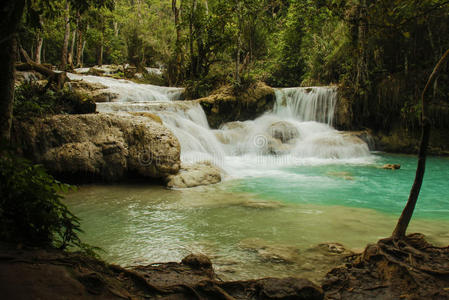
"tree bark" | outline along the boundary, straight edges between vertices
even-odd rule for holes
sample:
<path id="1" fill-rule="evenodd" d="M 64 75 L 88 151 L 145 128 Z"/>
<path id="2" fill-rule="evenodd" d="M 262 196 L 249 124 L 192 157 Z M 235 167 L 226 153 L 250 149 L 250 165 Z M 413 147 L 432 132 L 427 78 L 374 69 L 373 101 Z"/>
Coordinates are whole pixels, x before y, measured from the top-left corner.
<path id="1" fill-rule="evenodd" d="M 81 67 L 81 54 L 83 39 L 81 27 L 81 17 L 79 11 L 77 11 L 77 16 L 76 14 L 77 20 L 77 38 L 78 36 L 76 51 L 76 65 L 77 67 Z"/>
<path id="2" fill-rule="evenodd" d="M 37 33 L 37 37 L 36 39 L 37 41 L 35 55 L 35 62 L 39 64 L 41 63 L 41 57 L 43 42 L 43 37 L 41 33 Z"/>
<path id="3" fill-rule="evenodd" d="M 41 62 L 41 58 L 43 42 L 43 33 L 42 35 L 43 25 L 42 16 L 39 16 L 39 21 L 41 28 L 37 31 L 36 40 L 36 48 L 34 58 L 36 63 L 40 64 Z"/>
<path id="4" fill-rule="evenodd" d="M 65 5 L 65 14 L 64 18 L 65 26 L 65 30 L 63 46 L 61 53 L 61 57 L 60 68 L 63 72 L 66 69 L 67 65 L 68 48 L 70 35 L 70 20 L 69 15 L 70 11 L 69 4 L 68 0 L 66 0 Z"/>
<path id="5" fill-rule="evenodd" d="M 25 0 L 4 0 L 1 6 L 0 13 L 0 98 L 0 142 L 9 143 L 11 134 L 12 114 L 12 110 L 14 98 L 15 70 L 14 65 L 16 58 L 17 47 L 16 36 L 17 29 L 21 19 L 24 10 Z"/>
<path id="6" fill-rule="evenodd" d="M 423 181 L 425 171 L 427 150 L 430 136 L 430 132 L 431 126 L 430 121 L 428 118 L 428 108 L 426 104 L 425 97 L 426 93 L 436 78 L 441 68 L 449 58 L 449 49 L 448 49 L 437 64 L 429 78 L 421 96 L 422 114 L 422 134 L 418 158 L 418 164 L 414 182 L 410 192 L 409 198 L 403 211 L 393 232 L 392 237 L 397 240 L 405 238 L 406 232 L 414 211 Z"/>
<path id="7" fill-rule="evenodd" d="M 174 76 L 174 83 L 176 86 L 180 78 L 180 76 L 182 60 L 181 55 L 181 30 L 179 22 L 179 10 L 177 6 L 177 0 L 172 0 L 172 9 L 174 16 L 174 23 L 176 31 L 176 41 L 175 45 L 176 61 L 176 68 Z"/>
<path id="8" fill-rule="evenodd" d="M 235 82 L 238 86 L 240 83 L 240 77 L 239 73 L 240 67 L 240 62 L 241 42 L 241 24 L 242 20 L 241 11 L 241 6 L 242 4 L 240 0 L 237 0 L 237 15 L 238 21 L 237 44 L 236 56 L 235 65 Z"/>

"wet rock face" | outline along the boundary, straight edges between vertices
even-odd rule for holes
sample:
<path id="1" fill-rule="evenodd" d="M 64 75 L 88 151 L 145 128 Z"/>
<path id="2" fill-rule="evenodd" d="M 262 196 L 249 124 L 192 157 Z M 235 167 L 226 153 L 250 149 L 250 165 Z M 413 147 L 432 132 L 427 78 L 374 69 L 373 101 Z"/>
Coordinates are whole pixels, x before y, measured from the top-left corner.
<path id="1" fill-rule="evenodd" d="M 207 161 L 193 164 L 183 164 L 179 172 L 173 175 L 169 175 L 166 179 L 168 187 L 173 188 L 187 188 L 205 185 L 215 184 L 221 182 L 221 169 Z"/>
<path id="2" fill-rule="evenodd" d="M 20 147 L 25 155 L 37 162 L 43 164 L 53 174 L 77 181 L 91 181 L 91 179 L 99 179 L 107 181 L 114 181 L 122 179 L 128 174 L 136 174 L 143 177 L 158 178 L 164 178 L 171 174 L 176 174 L 180 168 L 180 146 L 178 141 L 168 129 L 146 117 L 124 116 L 104 114 L 90 114 L 86 115 L 58 115 L 41 119 L 37 119 L 21 123 L 16 122 L 14 126 L 15 143 Z"/>
<path id="3" fill-rule="evenodd" d="M 293 139 L 299 138 L 299 132 L 297 128 L 292 124 L 288 122 L 284 121 L 279 121 L 281 122 L 276 122 L 271 125 L 268 129 L 268 130 L 271 134 L 272 137 L 279 140 L 283 143 L 287 143 Z"/>
<path id="4" fill-rule="evenodd" d="M 99 83 L 89 83 L 85 81 L 81 80 L 72 80 L 70 83 L 70 87 L 75 91 L 81 94 L 85 94 L 95 102 L 110 102 L 117 98 L 118 95 L 107 91 L 107 87 Z"/>
<path id="5" fill-rule="evenodd" d="M 235 97 L 229 87 L 224 87 L 208 97 L 195 100 L 200 103 L 207 116 L 209 124 L 212 128 L 217 128 L 222 124 L 233 121 L 242 121 L 255 119 L 272 108 L 275 102 L 275 94 L 274 90 L 263 83 L 259 82 L 244 92 Z"/>

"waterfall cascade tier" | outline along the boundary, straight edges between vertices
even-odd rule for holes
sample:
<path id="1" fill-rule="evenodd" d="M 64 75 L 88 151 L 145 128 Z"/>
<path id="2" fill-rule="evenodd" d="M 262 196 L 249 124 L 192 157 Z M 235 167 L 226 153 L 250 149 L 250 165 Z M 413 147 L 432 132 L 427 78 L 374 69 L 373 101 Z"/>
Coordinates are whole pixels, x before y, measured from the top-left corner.
<path id="1" fill-rule="evenodd" d="M 68 77 L 72 80 L 81 80 L 93 84 L 99 84 L 105 87 L 105 91 L 118 96 L 113 102 L 139 102 L 162 101 L 170 101 L 179 99 L 184 91 L 184 88 L 164 87 L 147 84 L 140 84 L 130 81 L 122 79 L 116 79 L 108 77 L 104 77 L 88 75 L 81 75 L 68 73 Z"/>
<path id="2" fill-rule="evenodd" d="M 274 113 L 280 117 L 289 118 L 293 118 L 302 121 L 314 121 L 327 124 L 331 126 L 333 121 L 334 111 L 337 99 L 337 91 L 336 87 L 307 87 L 303 88 L 285 88 L 276 90 L 276 103 L 274 109 Z"/>
<path id="3" fill-rule="evenodd" d="M 159 116 L 163 122 L 177 137 L 181 145 L 181 159 L 185 162 L 195 162 L 209 159 L 230 174 L 263 174 L 264 168 L 291 165 L 349 162 L 365 162 L 371 156 L 367 144 L 356 137 L 337 131 L 331 127 L 338 91 L 333 87 L 285 88 L 276 90 L 276 103 L 273 110 L 254 120 L 226 123 L 216 130 L 210 129 L 205 113 L 197 101 L 175 101 L 181 94 L 183 90 L 178 88 L 157 87 L 149 85 L 140 85 L 131 82 L 93 76 L 80 76 L 83 80 L 103 84 L 120 95 L 117 101 L 97 104 L 98 112 L 119 113 L 150 112 Z"/>

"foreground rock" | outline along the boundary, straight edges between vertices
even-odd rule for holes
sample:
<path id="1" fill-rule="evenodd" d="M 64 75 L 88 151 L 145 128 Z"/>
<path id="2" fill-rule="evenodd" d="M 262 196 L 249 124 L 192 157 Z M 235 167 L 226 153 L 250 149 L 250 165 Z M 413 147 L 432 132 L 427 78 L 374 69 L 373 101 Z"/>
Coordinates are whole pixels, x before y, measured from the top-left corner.
<path id="1" fill-rule="evenodd" d="M 180 166 L 180 146 L 178 141 L 172 133 L 165 127 L 149 118 L 133 116 L 122 116 L 110 114 L 89 114 L 87 115 L 57 115 L 41 119 L 34 119 L 27 122 L 15 122 L 14 127 L 14 135 L 15 143 L 22 151 L 24 155 L 36 162 L 41 163 L 53 174 L 66 179 L 80 181 L 98 180 L 115 181 L 134 174 L 142 177 L 161 178 L 178 173 Z"/>
<path id="2" fill-rule="evenodd" d="M 184 259 L 182 263 L 167 263 L 136 267 L 132 269 L 125 269 L 119 266 L 109 265 L 95 259 L 78 254 L 69 254 L 54 250 L 43 250 L 33 249 L 17 250 L 8 245 L 0 244 L 0 288 L 3 299 L 149 299 L 250 299 L 323 299 L 323 293 L 321 289 L 306 279 L 293 278 L 268 278 L 256 280 L 225 282 L 218 281 L 208 258 L 201 255 L 190 255 Z"/>
<path id="3" fill-rule="evenodd" d="M 254 119 L 261 115 L 272 108 L 275 102 L 275 93 L 273 89 L 261 82 L 258 82 L 243 92 L 235 96 L 231 87 L 223 87 L 208 97 L 195 100 L 200 103 L 207 116 L 209 125 L 213 128 L 218 128 L 221 124 L 233 121 L 242 121 Z"/>
<path id="4" fill-rule="evenodd" d="M 180 171 L 174 175 L 169 175 L 167 178 L 167 186 L 171 188 L 187 188 L 205 185 L 215 184 L 221 182 L 221 169 L 212 164 L 211 162 L 207 161 L 193 164 L 182 164 Z"/>

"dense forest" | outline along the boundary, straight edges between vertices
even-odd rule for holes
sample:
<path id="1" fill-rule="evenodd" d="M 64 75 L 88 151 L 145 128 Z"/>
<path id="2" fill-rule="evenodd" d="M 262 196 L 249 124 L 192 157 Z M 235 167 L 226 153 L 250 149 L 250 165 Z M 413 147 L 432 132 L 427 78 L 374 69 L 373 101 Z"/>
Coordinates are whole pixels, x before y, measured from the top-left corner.
<path id="1" fill-rule="evenodd" d="M 10 279 L 9 272 L 19 273 L 0 288 L 27 299 L 34 290 L 21 288 L 20 280 L 33 281 L 49 268 L 55 272 L 35 290 L 45 297 L 62 286 L 55 294 L 84 293 L 82 299 L 94 294 L 121 298 L 178 297 L 201 299 L 292 299 L 298 297 L 310 299 L 379 299 L 448 297 L 448 247 L 431 246 L 421 234 L 406 235 L 422 188 L 427 161 L 435 173 L 418 210 L 418 223 L 434 243 L 448 240 L 439 228 L 447 223 L 447 187 L 444 182 L 449 164 L 449 53 L 449 0 L 20 0 L 8 0 L 0 6 L 0 252 L 0 278 Z M 181 263 L 135 266 L 146 259 L 168 259 L 200 247 L 207 255 L 187 255 Z M 102 249 L 84 242 L 90 231 L 116 256 L 104 263 L 98 259 Z M 361 250 L 341 244 L 346 242 L 364 246 L 380 236 L 390 236 Z M 24 272 L 16 266 L 36 262 L 36 272 Z M 400 154 L 418 153 L 418 168 L 412 157 Z M 265 277 L 267 271 L 270 278 L 259 280 L 238 275 Z M 122 257 L 131 267 L 119 267 Z M 286 276 L 310 276 L 310 281 Z M 61 181 L 81 185 L 79 190 Z M 216 274 L 208 255 L 218 267 Z"/>
<path id="2" fill-rule="evenodd" d="M 163 85 L 188 87 L 188 98 L 203 97 L 223 84 L 244 86 L 258 80 L 275 87 L 339 84 L 349 112 L 338 123 L 339 127 L 347 129 L 366 127 L 389 132 L 393 126 L 412 131 L 419 126 L 419 107 L 417 99 L 432 68 L 449 46 L 448 0 L 404 1 L 337 0 L 331 1 L 309 0 L 240 0 L 232 1 L 210 0 L 174 0 L 170 1 L 118 0 L 99 7 L 81 11 L 69 1 L 50 1 L 48 6 L 38 3 L 28 7 L 19 31 L 21 45 L 36 62 L 52 64 L 64 69 L 105 64 L 131 64 L 141 71 L 146 67 L 162 68 L 164 76 L 146 76 L 149 82 Z M 434 84 L 431 114 L 437 128 L 446 128 L 448 108 L 446 100 L 448 75 L 444 72 Z M 400 124 L 393 122 L 400 115 Z"/>

